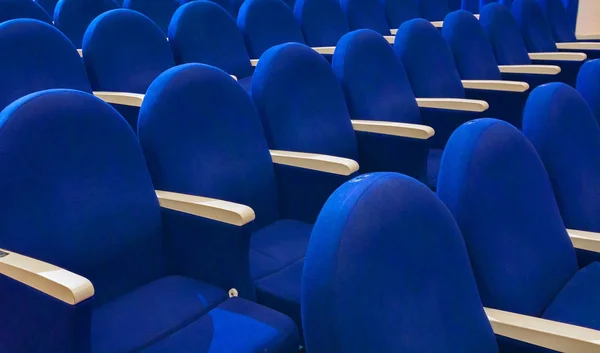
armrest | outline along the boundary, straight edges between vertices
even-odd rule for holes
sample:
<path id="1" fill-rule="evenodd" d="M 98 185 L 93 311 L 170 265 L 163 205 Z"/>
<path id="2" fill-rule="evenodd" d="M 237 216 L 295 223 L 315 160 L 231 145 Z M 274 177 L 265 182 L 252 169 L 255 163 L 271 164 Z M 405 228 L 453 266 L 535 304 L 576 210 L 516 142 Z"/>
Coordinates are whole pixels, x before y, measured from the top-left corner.
<path id="1" fill-rule="evenodd" d="M 236 81 L 238 81 L 238 80 L 237 76 L 233 75 L 229 75 Z"/>
<path id="2" fill-rule="evenodd" d="M 498 67 L 501 73 L 527 74 L 556 75 L 561 72 L 561 67 L 554 65 L 499 65 Z"/>
<path id="3" fill-rule="evenodd" d="M 397 29 L 390 29 L 390 31 L 391 35 L 395 36 L 397 33 Z"/>
<path id="4" fill-rule="evenodd" d="M 327 54 L 331 55 L 334 54 L 335 48 L 335 46 L 330 46 L 328 47 L 312 47 L 313 50 L 320 54 Z"/>
<path id="5" fill-rule="evenodd" d="M 574 247 L 579 249 L 591 251 L 600 253 L 600 233 L 592 232 L 578 230 L 566 229 L 572 242 Z"/>
<path id="6" fill-rule="evenodd" d="M 480 18 L 480 14 L 473 14 L 473 16 L 479 20 Z"/>
<path id="7" fill-rule="evenodd" d="M 447 98 L 416 98 L 417 103 L 420 108 L 429 108 L 475 112 L 484 112 L 489 108 L 489 104 L 487 102 L 480 100 L 463 99 Z"/>
<path id="8" fill-rule="evenodd" d="M 584 61 L 588 56 L 584 53 L 559 52 L 546 52 L 544 53 L 529 53 L 529 58 L 533 60 L 561 61 Z"/>
<path id="9" fill-rule="evenodd" d="M 600 40 L 600 33 L 595 33 L 591 34 L 576 34 L 576 36 L 577 40 Z"/>
<path id="10" fill-rule="evenodd" d="M 327 155 L 309 153 L 297 152 L 274 150 L 270 150 L 271 156 L 274 163 L 324 172 L 347 176 L 359 170 L 359 166 L 357 162 L 351 159 L 344 158 Z"/>
<path id="11" fill-rule="evenodd" d="M 0 249 L 0 273 L 4 275 L 66 303 L 72 305 L 78 304 L 94 295 L 94 288 L 91 282 L 87 279 L 81 276 L 51 264 L 9 251 Z"/>
<path id="12" fill-rule="evenodd" d="M 250 62 L 251 60 L 251 64 L 253 67 L 257 66 L 259 59 L 251 59 Z"/>
<path id="13" fill-rule="evenodd" d="M 77 49 L 77 51 L 81 58 L 82 57 L 83 57 L 82 49 Z"/>
<path id="14" fill-rule="evenodd" d="M 469 89 L 488 90 L 497 91 L 520 92 L 526 92 L 529 88 L 529 84 L 525 82 L 512 81 L 496 80 L 462 80 L 463 87 Z"/>
<path id="15" fill-rule="evenodd" d="M 443 21 L 431 21 L 431 23 L 434 27 L 438 28 L 442 28 L 443 26 Z"/>
<path id="16" fill-rule="evenodd" d="M 382 36 L 389 42 L 387 43 L 394 44 L 395 40 L 395 36 L 393 35 L 389 36 Z"/>
<path id="17" fill-rule="evenodd" d="M 94 91 L 94 95 L 108 103 L 123 105 L 128 106 L 141 107 L 145 95 L 142 94 L 123 92 Z"/>
<path id="18" fill-rule="evenodd" d="M 352 124 L 355 131 L 371 132 L 373 133 L 411 138 L 420 139 L 430 139 L 435 133 L 434 129 L 430 126 L 415 124 L 381 121 L 359 120 L 352 120 Z"/>
<path id="19" fill-rule="evenodd" d="M 484 308 L 491 325 L 496 334 L 557 351 L 569 353 L 583 353 L 596 352 L 600 350 L 600 331 L 572 325 L 504 311 L 495 309 Z"/>
<path id="20" fill-rule="evenodd" d="M 556 43 L 557 48 L 559 49 L 580 50 L 600 50 L 600 43 L 590 42 L 564 42 L 560 43 Z"/>
<path id="21" fill-rule="evenodd" d="M 255 214 L 251 207 L 240 204 L 217 199 L 196 196 L 178 193 L 156 190 L 156 194 L 161 207 L 193 215 L 221 222 L 238 226 L 242 226 L 254 220 Z"/>

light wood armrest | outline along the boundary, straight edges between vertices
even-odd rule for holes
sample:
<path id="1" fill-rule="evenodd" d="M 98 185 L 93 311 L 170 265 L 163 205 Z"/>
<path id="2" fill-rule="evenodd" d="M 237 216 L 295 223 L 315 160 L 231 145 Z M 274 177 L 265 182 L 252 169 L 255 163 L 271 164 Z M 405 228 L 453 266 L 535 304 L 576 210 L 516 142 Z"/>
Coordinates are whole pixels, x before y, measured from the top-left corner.
<path id="1" fill-rule="evenodd" d="M 578 249 L 581 249 L 600 253 L 600 233 L 569 229 L 566 229 L 572 242 L 574 247 Z"/>
<path id="2" fill-rule="evenodd" d="M 39 260 L 6 250 L 0 249 L 4 255 L 0 258 L 0 273 L 3 275 L 13 279 L 70 305 L 75 305 L 93 296 L 94 294 L 94 288 L 91 282 L 87 279 L 81 276 L 61 268 Z"/>
<path id="3" fill-rule="evenodd" d="M 466 99 L 444 98 L 416 98 L 419 107 L 424 108 L 428 108 L 441 109 L 462 111 L 477 112 L 484 112 L 489 108 L 489 104 L 485 101 L 479 100 Z"/>
<path id="4" fill-rule="evenodd" d="M 529 53 L 529 58 L 533 60 L 559 61 L 584 61 L 588 56 L 584 53 L 559 52 L 546 52 L 544 53 Z"/>
<path id="5" fill-rule="evenodd" d="M 442 28 L 443 26 L 443 21 L 431 21 L 431 23 L 434 27 L 438 28 Z"/>
<path id="6" fill-rule="evenodd" d="M 83 57 L 82 49 L 77 49 L 77 51 L 81 58 L 82 57 Z"/>
<path id="7" fill-rule="evenodd" d="M 217 199 L 157 190 L 155 191 L 161 207 L 193 215 L 221 222 L 238 226 L 242 226 L 254 220 L 255 216 L 253 209 L 245 205 Z"/>
<path id="8" fill-rule="evenodd" d="M 344 158 L 327 155 L 308 153 L 287 151 L 275 150 L 269 150 L 274 163 L 324 172 L 347 176 L 359 170 L 359 166 L 357 162 L 351 159 Z"/>
<path id="9" fill-rule="evenodd" d="M 142 103 L 144 99 L 144 95 L 135 93 L 123 92 L 93 91 L 94 95 L 108 103 L 137 107 L 141 107 Z"/>
<path id="10" fill-rule="evenodd" d="M 496 334 L 550 349 L 561 352 L 570 353 L 588 353 L 600 351 L 600 331 L 590 329 L 582 327 L 509 312 L 495 309 L 484 308 L 494 332 Z"/>
<path id="11" fill-rule="evenodd" d="M 404 137 L 419 139 L 428 139 L 432 137 L 435 132 L 433 128 L 425 125 L 404 123 L 382 121 L 360 120 L 352 120 L 352 124 L 355 131 L 371 132 L 380 134 Z"/>
<path id="12" fill-rule="evenodd" d="M 397 33 L 397 29 L 390 29 L 390 31 L 391 35 L 395 36 Z"/>
<path id="13" fill-rule="evenodd" d="M 334 54 L 335 48 L 335 46 L 330 46 L 326 47 L 312 47 L 313 51 L 314 50 L 320 54 L 328 54 L 330 55 Z"/>
<path id="14" fill-rule="evenodd" d="M 525 82 L 514 81 L 496 80 L 462 80 L 463 87 L 468 89 L 489 90 L 496 91 L 519 92 L 526 92 L 529 88 L 529 84 Z"/>
<path id="15" fill-rule="evenodd" d="M 384 38 L 389 42 L 387 43 L 394 44 L 395 40 L 395 36 L 384 36 Z"/>
<path id="16" fill-rule="evenodd" d="M 561 67 L 554 65 L 499 65 L 498 67 L 501 73 L 531 74 L 556 75 L 561 72 Z"/>
<path id="17" fill-rule="evenodd" d="M 479 20 L 480 18 L 480 14 L 473 14 L 474 17 Z"/>
<path id="18" fill-rule="evenodd" d="M 580 50 L 599 50 L 600 48 L 600 41 L 599 43 L 591 42 L 564 42 L 560 43 L 556 43 L 557 48 L 559 49 Z"/>
<path id="19" fill-rule="evenodd" d="M 590 34 L 576 34 L 576 38 L 579 40 L 600 40 L 600 33 L 594 33 Z"/>
<path id="20" fill-rule="evenodd" d="M 251 59 L 250 62 L 251 60 L 251 65 L 254 67 L 256 67 L 258 63 L 259 59 Z"/>

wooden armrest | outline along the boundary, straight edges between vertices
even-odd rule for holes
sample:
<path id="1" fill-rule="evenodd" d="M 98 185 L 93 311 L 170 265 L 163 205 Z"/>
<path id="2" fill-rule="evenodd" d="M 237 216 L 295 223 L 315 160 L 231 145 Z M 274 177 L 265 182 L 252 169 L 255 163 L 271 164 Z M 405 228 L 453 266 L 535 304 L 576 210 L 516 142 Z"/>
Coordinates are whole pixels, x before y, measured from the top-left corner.
<path id="1" fill-rule="evenodd" d="M 556 351 L 568 353 L 588 353 L 600 351 L 600 331 L 590 329 L 582 327 L 509 312 L 495 309 L 485 308 L 485 311 L 493 329 L 496 334 L 550 349 Z"/>
<path id="2" fill-rule="evenodd" d="M 567 231 L 572 242 L 574 247 L 576 248 L 600 253 L 600 233 L 579 230 L 567 229 Z"/>
<path id="3" fill-rule="evenodd" d="M 556 75 L 561 72 L 561 67 L 554 65 L 499 65 L 498 67 L 501 73 L 531 74 Z"/>
<path id="4" fill-rule="evenodd" d="M 561 43 L 556 43 L 557 48 L 559 49 L 580 50 L 599 50 L 600 48 L 600 43 L 590 42 L 563 42 Z"/>
<path id="5" fill-rule="evenodd" d="M 434 27 L 438 28 L 442 28 L 443 26 L 443 21 L 431 21 L 431 23 Z"/>
<path id="6" fill-rule="evenodd" d="M 75 305 L 93 296 L 94 294 L 94 288 L 91 282 L 87 279 L 81 276 L 61 268 L 39 260 L 6 250 L 0 249 L 0 273 L 15 280 L 68 304 Z"/>
<path id="7" fill-rule="evenodd" d="M 254 67 L 256 67 L 258 63 L 259 59 L 251 59 L 250 62 L 251 60 L 251 65 Z"/>
<path id="8" fill-rule="evenodd" d="M 141 94 L 124 92 L 122 92 L 93 91 L 94 95 L 108 103 L 137 107 L 141 107 L 145 95 Z"/>
<path id="9" fill-rule="evenodd" d="M 489 108 L 489 104 L 485 101 L 479 100 L 466 99 L 444 98 L 416 98 L 419 107 L 424 108 L 428 108 L 441 109 L 462 111 L 477 112 L 484 112 Z"/>
<path id="10" fill-rule="evenodd" d="M 576 34 L 577 41 L 578 40 L 600 40 L 600 33 L 593 33 L 589 34 Z"/>
<path id="11" fill-rule="evenodd" d="M 245 205 L 216 199 L 165 191 L 156 190 L 156 194 L 161 207 L 193 215 L 221 222 L 238 226 L 242 226 L 254 220 L 255 216 L 253 209 Z"/>
<path id="12" fill-rule="evenodd" d="M 526 92 L 529 88 L 529 84 L 525 82 L 512 81 L 498 80 L 462 80 L 463 87 L 468 89 L 489 90 L 496 91 L 519 92 Z"/>
<path id="13" fill-rule="evenodd" d="M 387 43 L 394 44 L 395 40 L 395 36 L 384 36 L 384 38 L 389 42 Z"/>
<path id="14" fill-rule="evenodd" d="M 314 50 L 320 54 L 328 54 L 330 55 L 334 54 L 335 48 L 335 46 L 330 46 L 326 47 L 312 47 L 313 51 Z"/>
<path id="15" fill-rule="evenodd" d="M 397 33 L 397 29 L 390 29 L 390 31 L 391 35 L 395 36 Z"/>
<path id="16" fill-rule="evenodd" d="M 480 14 L 473 14 L 473 16 L 479 20 L 480 18 Z"/>
<path id="17" fill-rule="evenodd" d="M 77 51 L 81 58 L 82 57 L 83 57 L 82 49 L 77 49 Z"/>
<path id="18" fill-rule="evenodd" d="M 412 138 L 419 139 L 428 139 L 432 137 L 435 132 L 433 128 L 429 126 L 416 124 L 403 123 L 383 121 L 359 120 L 352 120 L 352 124 L 355 131 L 371 132 L 374 133 L 389 135 Z"/>
<path id="19" fill-rule="evenodd" d="M 359 170 L 359 166 L 357 162 L 351 159 L 344 158 L 333 156 L 320 154 L 286 151 L 274 150 L 270 150 L 271 156 L 274 163 L 324 172 L 347 176 Z"/>
<path id="20" fill-rule="evenodd" d="M 588 56 L 584 53 L 557 52 L 546 52 L 544 53 L 529 53 L 529 58 L 533 60 L 558 61 L 584 61 Z"/>

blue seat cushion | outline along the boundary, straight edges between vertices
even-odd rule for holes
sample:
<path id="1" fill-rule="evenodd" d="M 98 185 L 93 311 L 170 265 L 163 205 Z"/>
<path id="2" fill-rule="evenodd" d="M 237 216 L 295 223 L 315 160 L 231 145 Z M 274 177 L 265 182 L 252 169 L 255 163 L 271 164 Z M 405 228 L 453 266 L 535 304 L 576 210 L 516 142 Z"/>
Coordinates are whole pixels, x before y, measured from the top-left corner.
<path id="1" fill-rule="evenodd" d="M 251 84 L 252 76 L 247 76 L 249 77 L 242 78 L 238 78 L 238 81 L 241 86 L 248 92 L 251 92 Z"/>
<path id="2" fill-rule="evenodd" d="M 144 353 L 182 353 L 186 352 L 203 353 L 232 353 L 261 352 L 294 353 L 298 352 L 299 342 L 298 331 L 296 326 L 291 319 L 282 314 L 270 309 L 240 298 L 230 298 L 203 316 L 186 327 L 154 345 L 142 351 Z"/>
<path id="3" fill-rule="evenodd" d="M 429 188 L 435 191 L 437 187 L 437 182 L 439 170 L 440 163 L 443 151 L 444 150 L 438 149 L 430 149 L 427 164 L 427 181 L 426 183 Z"/>
<path id="4" fill-rule="evenodd" d="M 600 262 L 594 262 L 580 270 L 571 278 L 546 309 L 542 318 L 590 328 L 600 330 Z"/>
<path id="5" fill-rule="evenodd" d="M 251 237 L 250 250 L 250 265 L 252 278 L 256 281 L 283 270 L 304 257 L 312 229 L 312 225 L 307 223 L 291 220 L 279 220 L 254 232 Z"/>
<path id="6" fill-rule="evenodd" d="M 227 299 L 229 295 L 223 290 L 189 278 L 178 276 L 168 276 L 145 285 L 116 299 L 94 309 L 92 316 L 92 325 L 91 336 L 93 353 L 111 353 L 138 350 L 160 340 L 196 320 Z"/>

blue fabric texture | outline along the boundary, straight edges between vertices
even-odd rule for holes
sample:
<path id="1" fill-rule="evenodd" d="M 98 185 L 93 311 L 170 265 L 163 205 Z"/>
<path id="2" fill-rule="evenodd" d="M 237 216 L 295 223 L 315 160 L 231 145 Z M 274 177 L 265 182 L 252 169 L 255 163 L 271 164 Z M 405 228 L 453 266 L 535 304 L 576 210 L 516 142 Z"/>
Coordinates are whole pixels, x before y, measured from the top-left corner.
<path id="1" fill-rule="evenodd" d="M 53 18 L 54 12 L 56 5 L 58 2 L 58 0 L 35 0 L 35 2 L 41 6 L 46 12 L 50 20 Z"/>
<path id="2" fill-rule="evenodd" d="M 575 30 L 576 25 L 577 21 L 577 17 L 579 6 L 579 0 L 562 0 L 562 2 L 565 8 L 573 30 Z"/>
<path id="3" fill-rule="evenodd" d="M 555 42 L 552 35 L 552 31 L 549 23 L 537 0 L 514 0 L 511 8 L 511 12 L 522 33 L 528 52 L 556 52 L 557 50 Z"/>
<path id="4" fill-rule="evenodd" d="M 250 77 L 254 71 L 250 62 L 250 58 L 245 46 L 243 35 L 238 27 L 234 18 L 221 7 L 211 1 L 195 1 L 182 6 L 176 11 L 169 29 L 169 40 L 176 62 L 180 64 L 196 62 L 215 66 L 235 76 L 240 80 Z"/>
<path id="5" fill-rule="evenodd" d="M 463 125 L 453 133 L 447 145 L 440 165 L 437 194 L 452 212 L 463 234 L 484 306 L 540 317 L 552 301 L 577 270 L 577 262 L 573 247 L 561 218 L 550 180 L 534 147 L 514 126 L 496 119 L 480 119 Z"/>
<path id="6" fill-rule="evenodd" d="M 417 0 L 420 12 L 423 18 L 432 21 L 442 21 L 446 15 L 451 11 L 448 5 L 448 0 Z"/>
<path id="7" fill-rule="evenodd" d="M 390 35 L 390 26 L 387 22 L 386 9 L 384 4 L 380 1 L 366 0 L 340 0 L 340 5 L 348 20 L 350 28 L 353 30 L 362 29 L 371 29 L 383 35 Z"/>
<path id="8" fill-rule="evenodd" d="M 150 1 L 146 0 L 126 0 L 122 3 L 124 8 L 137 11 L 145 15 L 154 21 L 165 34 L 167 34 L 172 15 L 177 9 L 179 5 L 176 0 L 154 0 Z"/>
<path id="9" fill-rule="evenodd" d="M 294 14 L 302 30 L 306 44 L 312 47 L 335 46 L 341 37 L 350 31 L 348 22 L 337 0 L 297 0 L 294 7 Z"/>
<path id="10" fill-rule="evenodd" d="M 274 46 L 289 42 L 305 43 L 301 28 L 297 21 L 291 8 L 285 4 L 282 0 L 245 0 L 240 9 L 237 20 L 237 24 L 243 33 L 247 49 L 252 59 L 260 58 L 263 53 L 268 49 Z"/>
<path id="11" fill-rule="evenodd" d="M 573 29 L 574 27 L 561 0 L 536 0 L 541 7 L 551 27 L 553 37 L 556 42 L 576 42 L 577 40 Z"/>
<path id="12" fill-rule="evenodd" d="M 577 76 L 576 87 L 580 95 L 584 98 L 594 114 L 598 123 L 600 123 L 600 59 L 596 59 L 594 60 L 589 60 L 582 65 Z"/>
<path id="13" fill-rule="evenodd" d="M 19 0 L 2 0 L 0 3 L 0 23 L 3 22 L 14 19 L 25 18 L 34 19 L 51 24 L 51 17 L 41 5 L 33 1 L 25 0 L 27 1 Z"/>
<path id="14" fill-rule="evenodd" d="M 390 28 L 396 29 L 403 23 L 407 21 L 412 19 L 421 17 L 418 5 L 416 0 L 382 0 L 379 2 L 383 2 L 385 7 L 387 18 Z"/>
<path id="15" fill-rule="evenodd" d="M 493 49 L 495 57 L 499 65 L 526 65 L 531 64 L 528 54 L 527 48 L 519 27 L 511 13 L 510 9 L 499 3 L 491 3 L 481 8 L 479 23 L 484 29 L 489 39 Z"/>
<path id="16" fill-rule="evenodd" d="M 307 351 L 319 353 L 360 352 L 498 352 L 495 338 L 482 307 L 466 249 L 459 230 L 449 211 L 426 186 L 409 177 L 393 173 L 374 173 L 357 177 L 340 187 L 329 199 L 315 224 L 306 256 L 302 285 L 302 317 Z M 456 324 L 456 317 L 460 317 L 460 325 Z"/>
<path id="17" fill-rule="evenodd" d="M 31 93 L 47 89 L 58 88 L 69 88 L 88 92 L 92 91 L 89 83 L 84 65 L 73 44 L 59 31 L 51 25 L 33 19 L 16 19 L 0 24 L 0 52 L 11 54 L 5 56 L 0 67 L 0 76 L 4 78 L 0 91 L 0 108 L 2 109 L 17 99 Z"/>
<path id="18" fill-rule="evenodd" d="M 101 14 L 107 11 L 119 8 L 120 6 L 112 0 L 59 0 L 55 8 L 53 20 L 56 27 L 68 37 L 77 48 L 81 48 L 84 34 L 92 21 Z"/>

